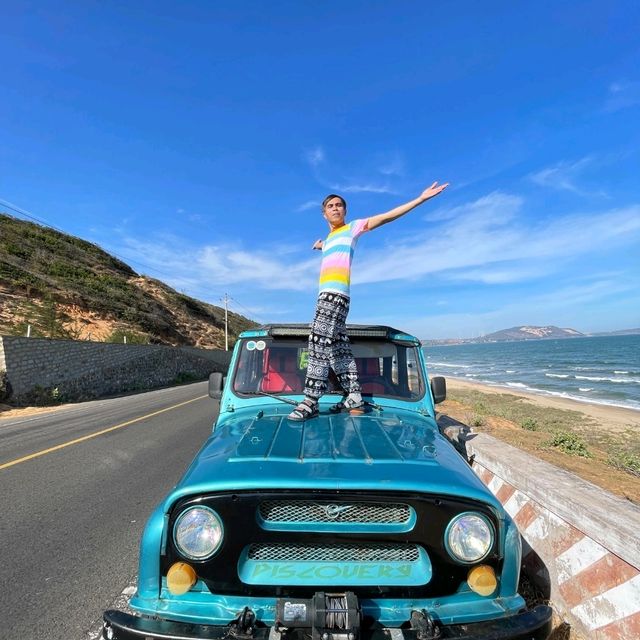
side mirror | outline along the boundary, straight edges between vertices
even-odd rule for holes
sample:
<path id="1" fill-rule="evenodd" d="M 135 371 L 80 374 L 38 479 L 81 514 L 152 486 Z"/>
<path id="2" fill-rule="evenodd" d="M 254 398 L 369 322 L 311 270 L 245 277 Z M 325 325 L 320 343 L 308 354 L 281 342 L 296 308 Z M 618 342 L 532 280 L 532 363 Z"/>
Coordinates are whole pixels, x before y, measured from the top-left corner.
<path id="1" fill-rule="evenodd" d="M 442 402 L 446 399 L 446 381 L 444 377 L 440 376 L 432 377 L 430 384 L 435 405 Z"/>
<path id="2" fill-rule="evenodd" d="M 221 398 L 224 381 L 223 374 L 219 372 L 215 372 L 209 375 L 208 392 L 209 396 L 214 399 L 220 400 Z"/>

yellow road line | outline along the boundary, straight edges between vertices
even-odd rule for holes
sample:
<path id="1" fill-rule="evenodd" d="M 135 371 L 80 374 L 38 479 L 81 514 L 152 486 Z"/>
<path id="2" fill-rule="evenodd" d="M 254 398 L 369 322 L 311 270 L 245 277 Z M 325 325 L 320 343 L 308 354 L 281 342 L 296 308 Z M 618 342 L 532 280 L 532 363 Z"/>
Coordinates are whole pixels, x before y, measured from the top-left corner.
<path id="1" fill-rule="evenodd" d="M 119 424 L 79 438 L 55 446 L 0 465 L 0 470 L 7 468 L 50 453 L 67 447 L 96 437 L 104 434 L 124 427 L 185 405 L 209 396 L 203 395 L 142 416 Z"/>

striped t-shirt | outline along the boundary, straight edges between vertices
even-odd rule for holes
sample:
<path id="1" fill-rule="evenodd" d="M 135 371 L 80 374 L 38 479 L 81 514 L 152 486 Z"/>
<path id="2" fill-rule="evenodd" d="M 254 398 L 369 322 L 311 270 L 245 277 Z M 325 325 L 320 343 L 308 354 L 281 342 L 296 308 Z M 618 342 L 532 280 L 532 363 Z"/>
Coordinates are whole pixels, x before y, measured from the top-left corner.
<path id="1" fill-rule="evenodd" d="M 339 293 L 348 297 L 350 286 L 350 273 L 354 250 L 359 236 L 367 230 L 368 219 L 357 219 L 329 233 L 323 244 L 322 253 L 323 254 L 320 272 L 319 292 L 325 291 Z"/>

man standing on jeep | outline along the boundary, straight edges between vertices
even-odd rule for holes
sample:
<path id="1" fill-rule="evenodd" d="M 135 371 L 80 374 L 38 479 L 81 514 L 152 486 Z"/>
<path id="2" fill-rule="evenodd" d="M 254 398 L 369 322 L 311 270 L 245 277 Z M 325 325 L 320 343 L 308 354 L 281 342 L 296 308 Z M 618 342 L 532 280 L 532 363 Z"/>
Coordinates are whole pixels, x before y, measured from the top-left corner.
<path id="1" fill-rule="evenodd" d="M 448 185 L 435 182 L 418 197 L 385 213 L 346 223 L 346 201 L 339 195 L 329 194 L 322 203 L 323 216 L 328 223 L 330 231 L 326 239 L 316 241 L 312 248 L 322 250 L 323 255 L 320 272 L 319 295 L 309 340 L 309 355 L 304 390 L 305 398 L 288 416 L 289 420 L 302 421 L 318 415 L 318 401 L 326 390 L 330 367 L 334 371 L 345 394 L 341 402 L 332 407 L 333 411 L 348 410 L 353 413 L 361 413 L 363 405 L 355 362 L 346 330 L 346 323 L 350 300 L 350 272 L 355 246 L 360 235 L 399 218 L 418 206 L 441 193 Z"/>

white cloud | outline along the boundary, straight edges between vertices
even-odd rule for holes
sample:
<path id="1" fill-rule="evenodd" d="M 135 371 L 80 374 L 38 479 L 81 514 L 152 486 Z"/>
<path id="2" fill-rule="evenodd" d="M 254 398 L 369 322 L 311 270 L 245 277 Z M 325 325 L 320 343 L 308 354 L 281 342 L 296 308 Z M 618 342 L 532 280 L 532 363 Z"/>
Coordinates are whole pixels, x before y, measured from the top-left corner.
<path id="1" fill-rule="evenodd" d="M 246 305 L 238 301 L 233 297 L 228 297 L 228 304 L 229 310 L 261 323 L 266 325 L 269 321 L 265 318 L 277 317 L 281 313 L 281 309 L 272 308 L 262 305 L 250 304 Z M 213 303 L 221 307 L 220 302 L 224 302 L 224 297 L 216 301 Z"/>
<path id="2" fill-rule="evenodd" d="M 321 164 L 325 161 L 325 154 L 324 149 L 320 146 L 316 146 L 314 149 L 308 150 L 305 154 L 305 159 L 312 167 L 316 167 Z"/>
<path id="3" fill-rule="evenodd" d="M 494 192 L 473 202 L 436 212 L 437 222 L 433 222 L 422 231 L 405 237 L 391 236 L 392 242 L 381 248 L 368 248 L 364 240 L 353 279 L 354 285 L 390 282 L 412 283 L 428 278 L 432 281 L 469 281 L 495 285 L 531 280 L 563 269 L 570 259 L 636 243 L 640 237 L 640 205 L 597 213 L 586 213 L 537 221 L 524 220 L 521 214 L 523 199 L 506 193 Z M 127 238 L 112 250 L 133 262 L 157 270 L 160 277 L 175 287 L 206 298 L 220 293 L 227 285 L 232 291 L 271 292 L 314 292 L 317 282 L 320 256 L 302 252 L 308 247 L 273 243 L 256 249 L 243 243 L 189 246 L 181 238 L 159 235 L 143 240 Z M 610 276 L 601 280 L 615 283 L 617 278 Z M 575 297 L 587 295 L 588 291 L 583 288 Z"/>
<path id="4" fill-rule="evenodd" d="M 448 279 L 453 280 L 462 281 L 466 280 L 491 285 L 513 283 L 540 277 L 553 271 L 552 265 L 519 265 L 513 264 L 502 268 L 478 268 L 467 270 L 458 271 L 445 275 Z"/>
<path id="5" fill-rule="evenodd" d="M 600 277 L 586 284 L 574 284 L 546 293 L 535 296 L 531 301 L 537 305 L 547 306 L 577 307 L 613 296 L 617 296 L 637 289 L 636 284 L 620 278 L 612 279 Z"/>
<path id="6" fill-rule="evenodd" d="M 269 251 L 249 251 L 239 248 L 220 246 L 207 246 L 197 255 L 197 262 L 205 278 L 215 283 L 230 283 L 250 282 L 255 287 L 266 289 L 306 290 L 315 286 L 317 278 L 318 262 L 316 258 L 296 262 L 278 259 L 279 252 L 275 246 Z"/>
<path id="7" fill-rule="evenodd" d="M 595 164 L 593 156 L 587 156 L 574 162 L 561 162 L 529 175 L 529 179 L 540 186 L 547 187 L 558 190 L 565 190 L 583 196 L 606 195 L 602 190 L 594 191 L 585 189 L 578 185 L 582 173 L 588 168 Z"/>
<path id="8" fill-rule="evenodd" d="M 434 222 L 455 219 L 463 219 L 469 223 L 476 219 L 481 224 L 488 222 L 496 223 L 501 220 L 505 222 L 517 215 L 523 205 L 523 199 L 518 196 L 498 191 L 493 192 L 474 201 L 453 207 L 442 207 L 422 217 L 425 221 Z"/>
<path id="9" fill-rule="evenodd" d="M 132 262 L 146 265 L 162 275 L 150 274 L 155 277 L 160 277 L 174 287 L 191 291 L 213 289 L 221 290 L 224 285 L 235 285 L 245 282 L 255 289 L 272 290 L 305 291 L 316 287 L 319 263 L 316 255 L 310 259 L 296 261 L 288 258 L 293 254 L 299 254 L 299 248 L 286 245 L 279 246 L 275 245 L 263 250 L 248 250 L 242 245 L 206 245 L 200 248 L 185 246 L 184 240 L 169 236 L 157 236 L 144 242 L 127 236 L 123 240 L 124 246 L 117 248 L 117 252 Z"/>
<path id="10" fill-rule="evenodd" d="M 379 154 L 375 159 L 357 167 L 348 169 L 338 166 L 327 166 L 325 149 L 319 145 L 304 152 L 304 159 L 311 166 L 315 178 L 324 188 L 341 193 L 398 193 L 391 185 L 390 180 L 403 174 L 404 168 L 403 160 L 397 152 L 385 154 Z M 371 180 L 370 175 L 382 173 L 387 179 L 383 182 Z"/>
<path id="11" fill-rule="evenodd" d="M 609 87 L 608 97 L 605 103 L 604 110 L 609 113 L 618 111 L 627 108 L 640 105 L 640 81 L 621 81 L 612 83 Z"/>
<path id="12" fill-rule="evenodd" d="M 488 311 L 473 310 L 458 313 L 430 314 L 402 319 L 402 328 L 422 338 L 464 338 L 475 337 L 513 326 L 528 324 L 566 326 L 585 332 L 618 328 L 630 328 L 637 324 L 637 313 L 626 317 L 621 315 L 612 321 L 610 299 L 629 299 L 629 308 L 638 308 L 632 293 L 637 290 L 636 284 L 628 279 L 611 280 L 596 274 L 590 282 L 579 284 L 569 284 L 535 295 L 522 296 L 510 303 L 500 303 Z M 383 324 L 393 323 L 394 318 L 380 317 L 374 321 Z M 591 310 L 579 315 L 575 309 Z"/>
<path id="13" fill-rule="evenodd" d="M 353 280 L 354 284 L 359 284 L 399 280 L 414 280 L 438 274 L 449 279 L 475 280 L 480 282 L 525 280 L 553 272 L 571 258 L 608 249 L 637 241 L 640 231 L 640 205 L 619 209 L 614 209 L 597 214 L 580 214 L 533 223 L 519 218 L 522 199 L 506 194 L 495 192 L 476 201 L 440 213 L 439 217 L 447 222 L 418 234 L 393 242 L 383 250 L 368 252 L 359 261 Z"/>
<path id="14" fill-rule="evenodd" d="M 374 193 L 386 193 L 391 194 L 396 193 L 388 184 L 378 184 L 370 182 L 366 183 L 358 182 L 352 183 L 334 183 L 329 185 L 330 189 L 338 192 L 347 193 L 361 193 L 365 192 Z"/>
<path id="15" fill-rule="evenodd" d="M 302 204 L 296 208 L 296 212 L 301 212 L 316 208 L 319 209 L 321 206 L 321 202 L 316 200 L 311 200 Z"/>
<path id="16" fill-rule="evenodd" d="M 385 158 L 380 160 L 378 170 L 382 174 L 388 176 L 403 176 L 405 171 L 404 161 L 399 153 L 394 153 Z"/>

